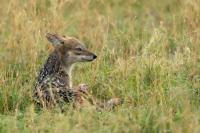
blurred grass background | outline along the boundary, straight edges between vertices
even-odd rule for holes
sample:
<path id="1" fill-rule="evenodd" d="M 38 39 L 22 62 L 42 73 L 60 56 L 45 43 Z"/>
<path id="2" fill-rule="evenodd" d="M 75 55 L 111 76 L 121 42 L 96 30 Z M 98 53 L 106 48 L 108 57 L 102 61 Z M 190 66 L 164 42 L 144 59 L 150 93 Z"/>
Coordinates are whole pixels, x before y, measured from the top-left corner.
<path id="1" fill-rule="evenodd" d="M 200 20 L 200 0 L 123 0 L 0 0 L 0 14 L 1 18 L 0 23 L 0 132 L 4 133 L 15 132 L 55 132 L 59 133 L 64 132 L 72 132 L 87 133 L 94 132 L 98 133 L 107 132 L 184 132 L 200 132 Z M 126 102 L 121 106 L 110 112 L 105 112 L 99 113 L 88 107 L 81 110 L 70 108 L 64 113 L 60 113 L 59 109 L 51 110 L 35 111 L 31 98 L 34 81 L 38 71 L 44 62 L 52 48 L 47 41 L 44 35 L 47 32 L 57 33 L 76 37 L 86 44 L 89 49 L 98 55 L 98 59 L 92 63 L 78 64 L 75 68 L 73 75 L 73 84 L 86 83 L 90 86 L 90 92 L 100 99 L 107 99 L 111 97 L 117 97 L 124 98 Z"/>

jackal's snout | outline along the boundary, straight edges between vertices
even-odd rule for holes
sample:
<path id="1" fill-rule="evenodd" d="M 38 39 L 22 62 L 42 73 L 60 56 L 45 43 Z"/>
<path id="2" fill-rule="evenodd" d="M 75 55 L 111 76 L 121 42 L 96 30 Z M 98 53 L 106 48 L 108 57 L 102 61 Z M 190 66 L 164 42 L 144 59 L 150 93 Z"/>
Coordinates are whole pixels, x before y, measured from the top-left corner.
<path id="1" fill-rule="evenodd" d="M 92 61 L 96 59 L 97 57 L 94 53 L 88 52 L 85 54 L 81 55 L 82 62 L 83 61 Z"/>

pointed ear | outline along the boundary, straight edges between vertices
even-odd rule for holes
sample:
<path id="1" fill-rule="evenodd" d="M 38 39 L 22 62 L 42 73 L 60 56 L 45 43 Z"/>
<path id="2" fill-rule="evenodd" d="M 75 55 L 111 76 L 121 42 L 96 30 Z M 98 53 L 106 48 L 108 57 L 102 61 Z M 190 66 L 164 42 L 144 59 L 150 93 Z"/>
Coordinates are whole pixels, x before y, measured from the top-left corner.
<path id="1" fill-rule="evenodd" d="M 62 44 L 63 44 L 63 40 L 57 35 L 56 34 L 46 33 L 46 37 L 49 42 L 51 42 L 54 47 L 58 46 Z"/>

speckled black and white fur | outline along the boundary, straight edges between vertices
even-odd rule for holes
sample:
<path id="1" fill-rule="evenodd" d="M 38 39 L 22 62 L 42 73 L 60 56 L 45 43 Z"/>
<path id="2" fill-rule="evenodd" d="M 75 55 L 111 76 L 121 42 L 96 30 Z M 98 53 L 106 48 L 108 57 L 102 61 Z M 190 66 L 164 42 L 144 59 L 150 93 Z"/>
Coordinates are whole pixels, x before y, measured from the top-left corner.
<path id="1" fill-rule="evenodd" d="M 61 36 L 54 34 L 47 33 L 46 36 L 48 41 L 54 46 L 54 50 L 49 56 L 47 60 L 42 68 L 39 73 L 35 87 L 33 91 L 33 100 L 38 104 L 43 107 L 51 107 L 57 104 L 58 103 L 67 103 L 72 102 L 80 104 L 82 104 L 84 100 L 82 96 L 86 94 L 87 95 L 88 95 L 87 91 L 87 87 L 85 84 L 81 84 L 77 87 L 73 87 L 72 84 L 71 77 L 71 73 L 73 66 L 74 63 L 79 62 L 84 62 L 93 61 L 97 56 L 91 52 L 86 49 L 84 45 L 80 41 L 76 39 L 71 37 Z M 98 102 L 92 103 L 98 108 L 103 108 L 112 107 L 118 104 L 119 103 L 119 99 L 118 98 L 114 98 L 105 103 Z M 92 97 L 92 101 L 97 101 L 93 99 Z"/>
<path id="2" fill-rule="evenodd" d="M 63 69 L 60 62 L 59 58 L 56 53 L 52 53 L 48 58 L 42 69 L 41 69 L 37 80 L 35 89 L 34 90 L 34 99 L 37 103 L 43 105 L 41 106 L 47 107 L 53 105 L 58 102 L 62 102 L 63 101 L 68 102 L 74 99 L 72 98 L 74 97 L 72 87 L 71 89 L 69 83 L 70 81 L 69 76 Z"/>

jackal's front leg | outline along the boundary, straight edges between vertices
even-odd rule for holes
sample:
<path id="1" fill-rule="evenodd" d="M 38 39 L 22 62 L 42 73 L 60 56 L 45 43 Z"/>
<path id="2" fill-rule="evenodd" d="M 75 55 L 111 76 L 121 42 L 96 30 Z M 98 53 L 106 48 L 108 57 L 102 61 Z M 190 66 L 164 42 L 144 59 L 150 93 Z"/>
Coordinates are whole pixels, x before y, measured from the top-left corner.
<path id="1" fill-rule="evenodd" d="M 82 105 L 80 106 L 87 105 L 95 105 L 96 107 L 97 101 L 88 91 L 89 89 L 88 85 L 87 85 L 83 83 L 81 84 L 79 84 L 75 89 L 75 104 L 78 105 Z"/>
<path id="2" fill-rule="evenodd" d="M 74 98 L 75 102 L 75 106 L 77 106 L 75 107 L 82 106 L 85 101 L 87 96 L 88 96 L 88 86 L 85 84 L 80 84 L 76 87 L 74 87 L 74 96 L 75 100 Z"/>
<path id="3" fill-rule="evenodd" d="M 122 100 L 119 98 L 111 98 L 110 100 L 106 101 L 103 102 L 99 100 L 93 96 L 88 92 L 88 86 L 85 84 L 79 84 L 79 86 L 75 88 L 75 104 L 77 105 L 81 105 L 81 106 L 85 104 L 83 103 L 88 103 L 89 101 L 90 105 L 96 106 L 95 107 L 96 109 L 100 111 L 105 110 L 109 111 L 113 109 L 115 107 L 121 104 L 122 104 Z"/>

